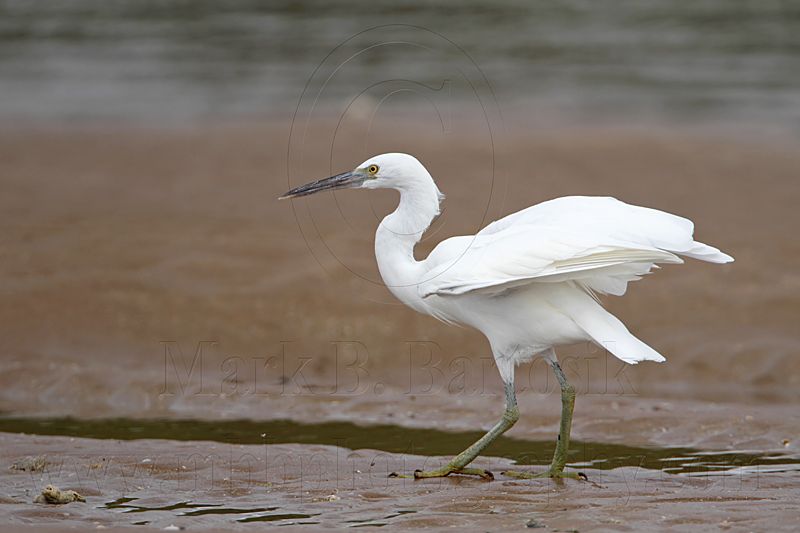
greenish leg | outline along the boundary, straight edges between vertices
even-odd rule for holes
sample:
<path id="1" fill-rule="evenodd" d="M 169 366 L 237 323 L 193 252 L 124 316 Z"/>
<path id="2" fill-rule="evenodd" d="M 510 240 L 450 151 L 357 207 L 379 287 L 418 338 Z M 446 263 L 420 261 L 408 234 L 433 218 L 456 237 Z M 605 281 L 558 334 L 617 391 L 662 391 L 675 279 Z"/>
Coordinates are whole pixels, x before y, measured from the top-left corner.
<path id="1" fill-rule="evenodd" d="M 446 465 L 439 469 L 428 471 L 417 470 L 413 473 L 415 479 L 442 477 L 452 474 L 475 475 L 488 480 L 494 479 L 493 474 L 486 470 L 467 467 L 485 448 L 514 425 L 519 418 L 519 414 L 514 389 L 513 383 L 505 383 L 506 407 L 502 418 L 490 431 L 454 458 Z"/>
<path id="2" fill-rule="evenodd" d="M 553 458 L 550 466 L 547 471 L 536 474 L 527 472 L 511 471 L 502 472 L 504 475 L 521 479 L 542 478 L 548 477 L 555 478 L 568 478 L 585 480 L 586 476 L 582 473 L 564 472 L 569 448 L 572 419 L 576 394 L 574 387 L 568 382 L 564 373 L 557 361 L 552 361 L 552 366 L 561 389 L 562 410 L 559 433 Z"/>

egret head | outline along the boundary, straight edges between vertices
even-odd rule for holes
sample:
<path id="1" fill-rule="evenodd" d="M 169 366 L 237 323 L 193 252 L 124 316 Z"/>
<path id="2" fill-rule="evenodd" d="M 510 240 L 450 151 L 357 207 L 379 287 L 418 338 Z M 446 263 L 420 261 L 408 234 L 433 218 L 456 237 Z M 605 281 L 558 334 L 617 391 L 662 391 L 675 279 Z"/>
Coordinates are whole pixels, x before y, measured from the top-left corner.
<path id="1" fill-rule="evenodd" d="M 409 191 L 424 187 L 429 188 L 432 183 L 439 200 L 442 197 L 425 167 L 413 156 L 402 153 L 388 153 L 369 158 L 353 170 L 339 174 L 294 188 L 282 195 L 280 199 L 294 198 L 309 195 L 321 191 L 352 188 L 362 188 L 367 189 L 390 188 L 402 191 Z"/>

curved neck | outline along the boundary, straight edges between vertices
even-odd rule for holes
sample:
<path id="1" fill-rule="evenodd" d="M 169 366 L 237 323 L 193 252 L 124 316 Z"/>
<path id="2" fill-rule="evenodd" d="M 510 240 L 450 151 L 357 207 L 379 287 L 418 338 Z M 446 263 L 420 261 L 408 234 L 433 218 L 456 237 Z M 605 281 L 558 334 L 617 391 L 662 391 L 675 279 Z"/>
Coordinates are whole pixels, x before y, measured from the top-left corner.
<path id="1" fill-rule="evenodd" d="M 423 265 L 414 258 L 414 248 L 439 212 L 439 204 L 442 196 L 431 177 L 427 180 L 414 183 L 412 187 L 400 188 L 400 201 L 396 210 L 384 218 L 377 230 L 375 241 L 375 251 L 380 273 L 387 287 L 400 299 L 413 307 L 409 299 L 416 295 L 416 284 L 422 276 Z"/>

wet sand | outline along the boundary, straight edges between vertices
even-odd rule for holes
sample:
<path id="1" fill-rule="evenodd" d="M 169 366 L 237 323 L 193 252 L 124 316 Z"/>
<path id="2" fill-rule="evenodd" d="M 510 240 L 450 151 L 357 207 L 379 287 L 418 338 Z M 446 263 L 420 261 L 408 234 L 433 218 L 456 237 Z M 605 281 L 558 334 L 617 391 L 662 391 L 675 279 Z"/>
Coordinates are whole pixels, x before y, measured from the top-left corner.
<path id="1" fill-rule="evenodd" d="M 696 222 L 698 238 L 735 255 L 736 263 L 722 267 L 693 262 L 671 266 L 631 286 L 625 298 L 609 298 L 608 305 L 630 328 L 668 358 L 667 364 L 626 367 L 594 347 L 568 346 L 559 354 L 579 393 L 574 426 L 575 439 L 646 446 L 690 446 L 710 450 L 798 451 L 800 246 L 790 237 L 800 222 L 800 153 L 787 137 L 740 138 L 705 132 L 639 132 L 625 129 L 506 131 L 493 140 L 458 129 L 447 134 L 419 134 L 400 122 L 365 147 L 361 142 L 336 142 L 331 163 L 331 146 L 309 133 L 303 153 L 293 158 L 287 175 L 288 124 L 199 128 L 193 130 L 84 129 L 0 131 L 0 412 L 13 416 L 334 420 L 470 431 L 488 427 L 501 412 L 500 384 L 485 342 L 475 331 L 449 327 L 401 307 L 377 281 L 371 239 L 379 218 L 393 208 L 394 195 L 359 191 L 294 203 L 274 199 L 291 186 L 357 164 L 372 152 L 399 150 L 420 154 L 447 195 L 444 212 L 424 242 L 420 255 L 444 237 L 473 231 L 490 220 L 536 202 L 565 194 L 609 194 L 630 202 L 687 215 Z M 756 530 L 787 526 L 789 502 L 797 502 L 796 473 L 743 476 L 735 497 L 713 482 L 699 482 L 639 469 L 641 476 L 659 476 L 655 488 L 631 492 L 622 504 L 626 468 L 601 473 L 603 489 L 549 483 L 453 481 L 435 485 L 463 489 L 475 510 L 462 516 L 445 493 L 431 496 L 426 486 L 394 480 L 379 498 L 358 495 L 368 489 L 359 481 L 341 500 L 301 507 L 292 487 L 266 506 L 263 492 L 236 496 L 213 492 L 225 505 L 325 509 L 324 524 L 345 526 L 346 520 L 380 517 L 398 510 L 398 499 L 415 503 L 417 512 L 390 519 L 408 527 L 471 524 L 494 528 L 541 516 L 549 528 L 632 528 L 654 519 L 688 528 L 695 524 Z M 3 461 L 34 453 L 77 458 L 80 461 L 123 447 L 133 465 L 151 453 L 167 456 L 190 449 L 207 451 L 211 444 L 201 442 L 133 442 L 3 434 Z M 163 489 L 122 490 L 119 475 L 92 494 L 85 512 L 67 508 L 39 509 L 15 501 L 21 498 L 20 473 L 3 472 L 15 488 L 4 492 L 0 513 L 15 523 L 61 522 L 60 512 L 76 512 L 66 520 L 98 520 L 109 525 L 129 523 L 119 512 L 95 508 L 125 494 L 156 504 L 175 503 L 169 483 Z M 519 368 L 522 419 L 509 435 L 546 441 L 555 437 L 559 403 L 546 369 L 538 363 Z M 189 520 L 193 527 L 238 525 L 223 515 L 155 519 L 162 528 L 170 521 Z M 314 453 L 312 445 L 276 445 L 293 453 Z"/>
<path id="2" fill-rule="evenodd" d="M 106 440 L 47 438 L 3 434 L 2 460 L 20 452 L 53 454 L 53 450 L 64 450 L 44 474 L 8 471 L 0 472 L 5 493 L 1 507 L 5 524 L 45 523 L 76 527 L 116 526 L 136 524 L 161 529 L 172 525 L 190 530 L 204 528 L 244 529 L 256 523 L 285 526 L 338 528 L 390 526 L 413 529 L 438 529 L 450 527 L 490 530 L 530 527 L 558 531 L 589 530 L 638 531 L 655 528 L 685 530 L 701 527 L 736 531 L 788 529 L 796 525 L 798 507 L 792 474 L 782 473 L 687 477 L 631 467 L 605 471 L 586 469 L 591 482 L 516 481 L 500 476 L 493 482 L 455 478 L 420 481 L 387 477 L 388 473 L 412 466 L 441 464 L 442 459 L 324 446 L 273 445 L 269 446 L 239 446 L 214 443 L 141 440 L 115 443 L 110 450 Z M 56 506 L 29 503 L 44 482 L 72 488 L 87 498 L 87 503 Z M 505 459 L 481 458 L 477 465 L 499 472 L 511 465 Z"/>

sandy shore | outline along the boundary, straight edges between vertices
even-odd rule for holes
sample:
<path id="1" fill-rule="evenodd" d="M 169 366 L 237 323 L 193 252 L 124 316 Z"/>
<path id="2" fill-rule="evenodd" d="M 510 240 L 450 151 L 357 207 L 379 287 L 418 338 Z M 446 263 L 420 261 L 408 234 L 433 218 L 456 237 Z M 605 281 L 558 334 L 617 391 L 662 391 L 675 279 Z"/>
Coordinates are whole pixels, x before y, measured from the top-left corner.
<path id="1" fill-rule="evenodd" d="M 464 478 L 419 481 L 387 477 L 389 472 L 417 465 L 439 464 L 443 459 L 391 454 L 369 450 L 354 451 L 332 446 L 238 446 L 204 442 L 140 441 L 118 442 L 111 451 L 106 442 L 89 439 L 47 438 L 2 434 L 2 461 L 20 452 L 52 454 L 54 449 L 63 450 L 44 474 L 0 470 L 4 494 L 0 509 L 4 524 L 55 524 L 74 527 L 138 525 L 161 529 L 172 525 L 188 529 L 208 528 L 245 529 L 256 523 L 285 526 L 299 530 L 313 526 L 331 528 L 391 526 L 414 529 L 438 529 L 450 527 L 490 530 L 531 527 L 560 531 L 638 531 L 655 528 L 720 528 L 726 530 L 780 530 L 795 526 L 798 509 L 793 474 L 745 475 L 684 477 L 629 466 L 609 471 L 585 470 L 591 482 L 516 481 L 500 476 L 493 483 Z M 46 482 L 79 491 L 88 501 L 64 506 L 30 505 L 30 500 Z M 508 460 L 482 459 L 475 464 L 500 472 L 509 466 Z"/>
<path id="2" fill-rule="evenodd" d="M 392 193 L 359 191 L 289 204 L 274 199 L 287 188 L 286 126 L 278 128 L 221 128 L 199 131 L 37 131 L 0 134 L 3 298 L 0 311 L 5 333 L 2 345 L 4 373 L 0 410 L 25 411 L 32 390 L 63 398 L 79 379 L 87 396 L 48 409 L 82 415 L 112 402 L 115 409 L 159 409 L 152 393 L 165 390 L 165 361 L 189 365 L 203 340 L 209 388 L 220 391 L 225 361 L 237 362 L 238 380 L 268 384 L 295 370 L 305 357 L 302 373 L 311 383 L 358 359 L 374 381 L 394 382 L 408 388 L 410 365 L 419 368 L 430 356 L 445 363 L 464 356 L 471 375 L 482 375 L 491 355 L 479 333 L 447 326 L 404 309 L 378 282 L 371 241 L 378 217 L 392 208 Z M 794 147 L 639 132 L 581 131 L 511 135 L 495 150 L 496 174 L 493 180 L 483 172 L 492 154 L 481 139 L 453 133 L 443 139 L 383 140 L 386 145 L 422 154 L 447 196 L 444 212 L 423 244 L 421 254 L 446 236 L 472 231 L 487 221 L 537 201 L 565 194 L 610 194 L 631 202 L 662 208 L 695 219 L 698 237 L 731 252 L 738 262 L 722 267 L 697 263 L 667 268 L 632 287 L 626 298 L 609 298 L 608 305 L 637 334 L 668 357 L 668 365 L 644 365 L 626 370 L 638 394 L 751 401 L 798 398 L 800 379 L 796 322 L 800 281 L 791 265 L 800 261 L 800 247 L 785 234 L 800 223 L 796 174 L 800 159 Z M 300 171 L 292 170 L 292 183 L 329 172 L 327 156 L 309 148 Z M 590 356 L 601 365 L 604 354 L 581 345 L 562 351 L 562 356 Z M 574 372 L 605 383 L 607 376 L 586 362 L 574 364 Z M 258 374 L 252 367 L 270 358 L 275 365 Z M 442 388 L 458 372 L 443 368 Z M 487 384 L 493 384 L 493 369 L 486 369 Z M 457 147 L 464 157 L 451 157 Z M 491 201 L 484 193 L 494 186 Z"/>
<path id="3" fill-rule="evenodd" d="M 800 246 L 791 236 L 800 223 L 799 151 L 794 141 L 744 140 L 709 134 L 620 130 L 507 131 L 492 141 L 474 133 L 421 134 L 400 123 L 366 147 L 352 140 L 328 144 L 309 133 L 301 150 L 293 145 L 287 170 L 288 124 L 168 130 L 29 130 L 0 132 L 1 244 L 0 412 L 16 416 L 334 420 L 462 430 L 488 427 L 501 411 L 500 384 L 485 341 L 476 332 L 447 326 L 399 306 L 377 280 L 371 239 L 379 218 L 394 207 L 392 193 L 358 191 L 288 204 L 274 199 L 291 186 L 349 167 L 374 152 L 395 150 L 419 153 L 447 196 L 444 211 L 421 247 L 420 255 L 447 236 L 472 232 L 491 220 L 535 202 L 567 194 L 605 194 L 690 217 L 697 223 L 697 237 L 734 255 L 737 262 L 723 267 L 696 263 L 670 267 L 632 286 L 624 299 L 609 299 L 608 306 L 639 336 L 666 356 L 669 362 L 628 367 L 588 345 L 561 350 L 565 368 L 579 390 L 574 435 L 580 439 L 642 445 L 797 452 L 800 390 L 800 336 L 797 332 Z M 744 479 L 738 491 L 667 476 L 641 492 L 626 490 L 627 469 L 602 473 L 605 488 L 449 481 L 474 509 L 462 514 L 447 495 L 417 512 L 391 518 L 400 526 L 517 525 L 534 518 L 553 528 L 635 527 L 655 518 L 661 525 L 740 527 L 758 530 L 787 524 L 787 498 L 798 499 L 788 473 Z M 394 514 L 398 498 L 427 503 L 427 486 L 395 482 L 371 499 L 360 483 L 335 502 L 314 503 L 319 523 L 343 527 L 350 518 Z M 539 439 L 554 438 L 559 406 L 546 370 L 535 363 L 518 371 L 522 419 L 512 434 Z M 70 441 L 69 456 L 85 462 L 109 447 L 105 441 L 7 435 L 2 435 L 4 459 L 32 453 L 59 454 Z M 14 488 L 4 492 L 0 513 L 19 524 L 54 520 L 63 509 L 34 509 L 23 503 L 34 484 L 29 477 L 3 472 Z M 268 497 L 254 490 L 237 496 L 209 493 L 229 505 L 298 509 L 295 488 Z M 167 455 L 192 448 L 206 452 L 212 443 L 125 442 L 131 461 L 144 459 L 150 448 Z M 128 516 L 71 503 L 67 523 L 129 524 Z M 113 476 L 107 487 L 90 494 L 95 504 L 128 494 Z M 140 496 L 154 505 L 174 503 L 169 482 Z M 166 514 L 150 522 L 160 528 L 182 519 L 197 527 L 201 520 Z M 221 515 L 206 515 L 203 526 L 237 524 Z M 333 485 L 323 483 L 313 497 L 329 495 Z"/>

